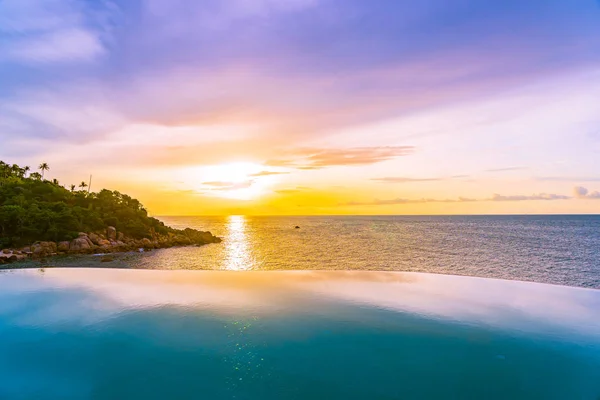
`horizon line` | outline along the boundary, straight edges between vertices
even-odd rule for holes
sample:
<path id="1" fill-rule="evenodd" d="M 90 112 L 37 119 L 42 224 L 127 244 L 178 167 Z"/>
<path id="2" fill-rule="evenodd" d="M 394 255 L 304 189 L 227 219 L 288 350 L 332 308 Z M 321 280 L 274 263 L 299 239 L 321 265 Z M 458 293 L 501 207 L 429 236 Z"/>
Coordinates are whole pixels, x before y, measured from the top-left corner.
<path id="1" fill-rule="evenodd" d="M 508 217 L 513 216 L 593 216 L 600 217 L 600 213 L 533 213 L 521 214 L 517 213 L 513 214 L 505 213 L 507 214 L 205 214 L 173 215 L 154 215 L 155 218 L 166 217 L 221 217 L 238 216 L 261 217 L 370 217 L 400 217 L 417 216 L 444 217 L 479 216 L 504 216 Z"/>

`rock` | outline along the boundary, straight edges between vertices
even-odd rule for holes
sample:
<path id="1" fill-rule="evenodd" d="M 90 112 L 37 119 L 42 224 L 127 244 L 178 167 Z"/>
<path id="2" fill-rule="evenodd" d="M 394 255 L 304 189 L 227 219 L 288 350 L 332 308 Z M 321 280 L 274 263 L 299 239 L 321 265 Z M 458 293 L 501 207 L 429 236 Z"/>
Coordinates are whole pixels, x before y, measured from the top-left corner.
<path id="1" fill-rule="evenodd" d="M 295 229 L 300 229 L 300 227 L 299 226 L 295 226 Z"/>
<path id="2" fill-rule="evenodd" d="M 22 252 L 26 254 L 32 253 L 31 248 L 32 247 L 25 247 L 21 249 Z"/>
<path id="3" fill-rule="evenodd" d="M 3 249 L 2 252 L 4 254 L 11 254 L 12 252 L 12 250 L 8 249 Z"/>
<path id="4" fill-rule="evenodd" d="M 122 232 L 118 232 L 117 235 L 117 240 L 123 242 L 125 241 L 125 236 Z"/>
<path id="5" fill-rule="evenodd" d="M 107 229 L 107 233 L 106 235 L 109 240 L 116 240 L 117 238 L 117 231 L 115 227 L 109 226 Z"/>
<path id="6" fill-rule="evenodd" d="M 0 253 L 0 264 L 7 264 L 15 262 L 20 261 L 26 258 L 26 256 L 13 254 Z"/>
<path id="7" fill-rule="evenodd" d="M 191 240 L 187 237 L 183 235 L 176 235 L 173 239 L 172 243 L 175 245 L 188 245 L 192 244 Z"/>
<path id="8" fill-rule="evenodd" d="M 104 263 L 107 262 L 112 262 L 114 261 L 114 257 L 110 256 L 103 256 L 100 261 Z"/>
<path id="9" fill-rule="evenodd" d="M 90 243 L 89 238 L 85 237 L 80 237 L 71 241 L 69 247 L 69 251 L 74 252 L 87 252 L 91 250 L 91 246 Z"/>
<path id="10" fill-rule="evenodd" d="M 141 242 L 143 248 L 150 249 L 154 247 L 154 245 L 150 239 L 146 238 L 143 238 Z"/>
<path id="11" fill-rule="evenodd" d="M 67 241 L 62 241 L 58 243 L 57 248 L 58 252 L 68 252 L 70 248 L 70 243 Z"/>
<path id="12" fill-rule="evenodd" d="M 37 258 L 41 258 L 49 256 L 57 252 L 57 244 L 54 242 L 37 242 L 31 246 L 31 252 L 33 253 L 33 257 Z"/>
<path id="13" fill-rule="evenodd" d="M 101 247 L 109 247 L 111 246 L 111 242 L 105 239 L 100 239 L 96 244 Z"/>
<path id="14" fill-rule="evenodd" d="M 102 238 L 98 235 L 94 233 L 89 233 L 91 234 L 87 235 L 91 241 L 94 245 L 101 245 Z"/>

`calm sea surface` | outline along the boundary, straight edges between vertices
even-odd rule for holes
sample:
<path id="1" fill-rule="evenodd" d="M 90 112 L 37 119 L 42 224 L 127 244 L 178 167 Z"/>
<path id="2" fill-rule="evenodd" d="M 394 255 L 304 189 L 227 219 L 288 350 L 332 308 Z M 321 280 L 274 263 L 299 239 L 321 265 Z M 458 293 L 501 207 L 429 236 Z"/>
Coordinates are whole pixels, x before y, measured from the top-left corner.
<path id="1" fill-rule="evenodd" d="M 411 217 L 386 216 L 350 217 L 165 217 L 161 218 L 166 224 L 179 228 L 189 227 L 211 231 L 224 239 L 224 243 L 195 249 L 170 249 L 157 252 L 151 256 L 142 257 L 134 263 L 135 267 L 169 269 L 283 270 L 295 269 L 326 270 L 360 270 L 407 271 L 452 274 L 520 280 L 576 286 L 600 288 L 600 216 L 491 216 Z"/>
<path id="2" fill-rule="evenodd" d="M 225 270 L 352 270 L 425 272 L 530 281 L 600 289 L 600 216 L 433 216 L 267 217 L 230 216 L 226 217 L 160 217 L 166 224 L 178 228 L 188 227 L 210 231 L 223 238 L 223 243 L 205 246 L 156 250 L 148 253 L 118 255 L 114 262 L 100 264 L 97 257 L 80 257 L 51 260 L 53 266 L 74 267 L 98 266 L 119 268 Z"/>

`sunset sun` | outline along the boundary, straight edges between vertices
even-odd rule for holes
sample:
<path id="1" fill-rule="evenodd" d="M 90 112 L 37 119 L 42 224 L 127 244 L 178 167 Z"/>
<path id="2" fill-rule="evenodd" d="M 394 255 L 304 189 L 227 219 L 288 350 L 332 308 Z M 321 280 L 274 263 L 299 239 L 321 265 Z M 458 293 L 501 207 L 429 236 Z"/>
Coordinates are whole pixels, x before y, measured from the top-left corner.
<path id="1" fill-rule="evenodd" d="M 273 177 L 266 175 L 264 171 L 265 167 L 255 163 L 247 162 L 231 162 L 221 164 L 199 167 L 190 168 L 184 171 L 182 175 L 182 183 L 187 186 L 190 186 L 203 194 L 208 196 L 242 200 L 248 200 L 255 199 L 261 196 L 273 181 Z"/>

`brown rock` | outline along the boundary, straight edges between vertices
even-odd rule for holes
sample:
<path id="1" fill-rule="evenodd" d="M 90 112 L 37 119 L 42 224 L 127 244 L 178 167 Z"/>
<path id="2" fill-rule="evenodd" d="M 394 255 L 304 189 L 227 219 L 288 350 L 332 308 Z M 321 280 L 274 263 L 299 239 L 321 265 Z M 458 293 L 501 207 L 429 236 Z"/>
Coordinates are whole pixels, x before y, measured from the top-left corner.
<path id="1" fill-rule="evenodd" d="M 118 232 L 117 235 L 117 240 L 123 242 L 125 241 L 125 236 L 122 232 Z"/>
<path id="2" fill-rule="evenodd" d="M 39 258 L 49 256 L 57 252 L 57 244 L 54 242 L 38 242 L 31 246 L 31 250 L 34 257 Z"/>
<path id="3" fill-rule="evenodd" d="M 26 256 L 22 255 L 19 255 L 13 254 L 6 258 L 7 263 L 10 263 L 20 261 L 26 259 Z"/>
<path id="4" fill-rule="evenodd" d="M 109 226 L 107 229 L 107 233 L 106 235 L 109 240 L 116 240 L 117 238 L 117 231 L 115 227 Z"/>
<path id="5" fill-rule="evenodd" d="M 61 241 L 63 242 L 59 242 L 57 246 L 57 250 L 60 252 L 68 252 L 70 248 L 70 243 L 67 241 Z"/>
<path id="6" fill-rule="evenodd" d="M 99 235 L 94 233 L 89 233 L 91 234 L 87 235 L 91 242 L 95 245 L 102 245 L 99 243 L 103 240 L 102 239 Z"/>
<path id="7" fill-rule="evenodd" d="M 8 249 L 3 249 L 2 252 L 4 254 L 11 254 L 12 252 L 12 250 Z"/>
<path id="8" fill-rule="evenodd" d="M 69 247 L 69 251 L 74 252 L 86 252 L 92 249 L 90 244 L 91 242 L 87 236 L 84 238 L 85 237 L 80 237 L 71 241 Z"/>

